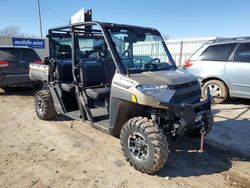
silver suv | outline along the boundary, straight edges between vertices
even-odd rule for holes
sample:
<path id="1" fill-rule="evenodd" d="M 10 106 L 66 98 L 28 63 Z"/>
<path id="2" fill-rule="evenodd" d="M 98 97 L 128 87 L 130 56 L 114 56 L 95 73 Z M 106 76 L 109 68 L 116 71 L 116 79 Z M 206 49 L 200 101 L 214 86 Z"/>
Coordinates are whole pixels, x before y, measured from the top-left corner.
<path id="1" fill-rule="evenodd" d="M 246 98 L 250 99 L 250 37 L 242 37 L 240 38 L 234 38 L 218 39 L 208 42 L 195 52 L 187 62 L 186 60 L 185 66 L 190 72 L 197 76 L 201 83 L 202 93 L 202 97 L 206 99 L 206 92 L 207 88 L 209 88 L 214 99 L 215 103 L 222 103 L 229 97 L 233 97 Z"/>

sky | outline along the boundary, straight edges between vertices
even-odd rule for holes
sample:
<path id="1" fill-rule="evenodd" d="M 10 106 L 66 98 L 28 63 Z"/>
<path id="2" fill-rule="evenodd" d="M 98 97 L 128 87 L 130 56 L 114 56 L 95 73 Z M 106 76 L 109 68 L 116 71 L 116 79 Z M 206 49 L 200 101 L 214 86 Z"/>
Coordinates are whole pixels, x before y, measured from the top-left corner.
<path id="1" fill-rule="evenodd" d="M 45 36 L 49 28 L 68 24 L 71 16 L 82 8 L 93 10 L 93 20 L 137 25 L 157 28 L 162 34 L 167 35 L 172 39 L 195 37 L 207 37 L 211 36 L 220 37 L 225 37 L 250 36 L 250 0 L 40 0 L 42 17 L 43 35 Z M 37 0 L 0 0 L 0 30 L 11 25 L 20 26 L 21 31 L 28 34 L 39 36 L 39 26 L 37 6 Z"/>

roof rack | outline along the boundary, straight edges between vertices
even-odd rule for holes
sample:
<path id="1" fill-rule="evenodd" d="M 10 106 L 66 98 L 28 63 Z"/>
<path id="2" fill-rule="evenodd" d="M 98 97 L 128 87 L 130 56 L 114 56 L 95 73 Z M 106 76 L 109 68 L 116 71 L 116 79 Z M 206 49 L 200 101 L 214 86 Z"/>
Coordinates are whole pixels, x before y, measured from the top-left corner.
<path id="1" fill-rule="evenodd" d="M 210 40 L 206 43 L 210 43 L 223 42 L 238 41 L 250 40 L 250 36 L 246 36 L 244 37 L 239 37 L 231 38 L 227 38 L 219 37 L 213 40 Z"/>

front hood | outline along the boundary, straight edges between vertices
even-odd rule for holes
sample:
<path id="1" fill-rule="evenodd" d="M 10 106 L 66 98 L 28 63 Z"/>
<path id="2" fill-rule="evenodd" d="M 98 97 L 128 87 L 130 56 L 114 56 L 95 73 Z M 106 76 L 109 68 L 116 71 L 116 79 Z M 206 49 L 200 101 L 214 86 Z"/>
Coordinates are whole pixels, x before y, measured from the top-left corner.
<path id="1" fill-rule="evenodd" d="M 150 84 L 169 85 L 176 85 L 194 81 L 196 80 L 196 77 L 184 69 L 179 68 L 177 69 L 173 69 L 161 71 L 147 72 L 140 73 L 136 74 L 130 74 L 130 78 L 134 80 L 140 84 Z"/>

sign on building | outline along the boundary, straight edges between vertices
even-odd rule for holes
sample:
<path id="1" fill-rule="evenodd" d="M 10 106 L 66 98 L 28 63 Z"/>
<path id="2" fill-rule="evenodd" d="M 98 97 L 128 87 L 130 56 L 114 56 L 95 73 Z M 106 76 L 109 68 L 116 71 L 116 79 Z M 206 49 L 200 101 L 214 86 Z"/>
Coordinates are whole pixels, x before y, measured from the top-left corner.
<path id="1" fill-rule="evenodd" d="M 13 47 L 14 46 L 28 47 L 32 48 L 43 49 L 45 48 L 45 41 L 42 39 L 35 39 L 19 38 L 12 38 Z"/>

